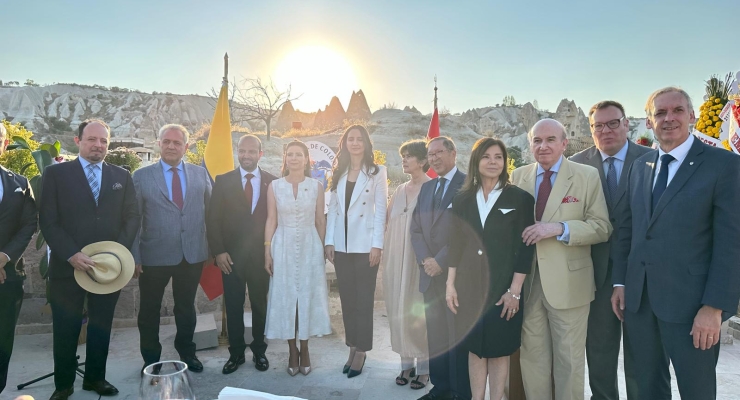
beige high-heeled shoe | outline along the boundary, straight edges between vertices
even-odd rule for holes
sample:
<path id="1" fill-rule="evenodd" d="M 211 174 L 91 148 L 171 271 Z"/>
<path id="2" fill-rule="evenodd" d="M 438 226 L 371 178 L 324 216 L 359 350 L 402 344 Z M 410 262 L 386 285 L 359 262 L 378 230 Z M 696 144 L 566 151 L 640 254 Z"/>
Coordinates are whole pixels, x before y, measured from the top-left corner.
<path id="1" fill-rule="evenodd" d="M 292 377 L 296 375 L 299 371 L 300 367 L 296 368 L 287 367 L 287 373 Z"/>
<path id="2" fill-rule="evenodd" d="M 299 367 L 300 372 L 304 375 L 304 376 L 309 374 L 311 371 L 311 365 L 304 367 Z"/>

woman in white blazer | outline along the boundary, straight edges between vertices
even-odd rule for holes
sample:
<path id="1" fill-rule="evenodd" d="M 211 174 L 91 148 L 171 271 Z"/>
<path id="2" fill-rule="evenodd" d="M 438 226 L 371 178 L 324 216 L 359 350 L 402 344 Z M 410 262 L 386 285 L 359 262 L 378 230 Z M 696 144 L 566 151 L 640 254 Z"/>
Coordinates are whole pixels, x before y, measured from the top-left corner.
<path id="1" fill-rule="evenodd" d="M 350 350 L 349 357 L 342 371 L 350 378 L 361 374 L 366 358 L 366 352 L 372 349 L 374 292 L 383 243 L 388 191 L 386 168 L 374 163 L 372 143 L 366 129 L 360 125 L 353 125 L 346 129 L 340 140 L 339 147 L 332 174 L 325 249 L 326 256 L 335 266 L 339 288 L 345 331 L 346 343 Z"/>

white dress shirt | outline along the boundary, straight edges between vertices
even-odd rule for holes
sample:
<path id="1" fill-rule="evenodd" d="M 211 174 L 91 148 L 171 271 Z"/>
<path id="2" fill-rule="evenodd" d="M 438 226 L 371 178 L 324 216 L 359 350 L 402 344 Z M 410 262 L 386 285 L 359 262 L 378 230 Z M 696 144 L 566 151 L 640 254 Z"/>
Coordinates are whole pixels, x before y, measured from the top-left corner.
<path id="1" fill-rule="evenodd" d="M 444 195 L 451 181 L 454 177 L 458 169 L 455 165 L 448 173 L 441 177 L 446 178 L 445 185 L 445 186 L 442 194 L 444 198 Z M 437 179 L 437 183 L 435 187 L 435 194 L 439 187 L 439 183 L 440 181 L 441 180 Z"/>
<path id="2" fill-rule="evenodd" d="M 261 173 L 259 167 L 256 168 L 252 171 L 248 171 L 239 166 L 241 177 L 242 187 L 243 191 L 246 185 L 247 181 L 246 175 L 250 173 L 255 176 L 250 180 L 253 190 L 252 203 L 251 211 L 253 212 L 258 202 L 260 194 Z"/>
<path id="3" fill-rule="evenodd" d="M 77 157 L 82 166 L 85 177 L 87 180 L 88 172 L 88 165 L 92 164 L 97 166 L 97 168 L 93 168 L 93 172 L 98 185 L 102 193 L 102 167 L 103 161 L 96 163 L 92 163 L 82 157 Z"/>
<path id="4" fill-rule="evenodd" d="M 653 186 L 654 187 L 659 173 L 663 166 L 660 157 L 665 154 L 671 154 L 675 159 L 667 165 L 668 170 L 667 187 L 675 175 L 680 166 L 687 156 L 687 155 L 693 144 L 694 138 L 692 134 L 689 134 L 687 139 L 680 145 L 667 153 L 662 150 L 660 146 L 658 148 L 659 152 L 658 159 L 654 175 Z"/>
<path id="5" fill-rule="evenodd" d="M 485 229 L 485 223 L 488 216 L 502 192 L 502 190 L 498 182 L 495 187 L 489 192 L 487 201 L 485 198 L 482 185 L 479 189 L 476 196 L 477 204 L 478 209 L 481 222 L 481 224 Z"/>
<path id="6" fill-rule="evenodd" d="M 609 156 L 609 155 L 599 150 L 602 160 L 602 166 L 605 176 L 608 176 L 609 164 L 606 160 L 610 157 L 612 157 L 615 159 L 613 163 L 615 170 L 616 174 L 617 182 L 620 182 L 621 173 L 622 173 L 627 153 L 628 152 L 629 142 L 627 141 L 623 147 L 613 156 Z"/>

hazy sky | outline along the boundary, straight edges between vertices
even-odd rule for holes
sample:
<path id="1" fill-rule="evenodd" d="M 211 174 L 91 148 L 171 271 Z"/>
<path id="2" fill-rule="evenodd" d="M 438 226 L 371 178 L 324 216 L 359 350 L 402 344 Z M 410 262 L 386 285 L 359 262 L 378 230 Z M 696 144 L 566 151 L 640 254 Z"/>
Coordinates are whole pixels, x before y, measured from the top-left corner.
<path id="1" fill-rule="evenodd" d="M 652 90 L 668 85 L 682 85 L 700 104 L 704 82 L 711 75 L 740 70 L 740 55 L 737 44 L 738 0 L 525 1 L 350 1 L 197 1 L 193 0 L 61 1 L 7 0 L 0 1 L 2 50 L 0 54 L 0 80 L 34 80 L 39 83 L 72 82 L 186 94 L 203 94 L 220 84 L 224 51 L 230 54 L 230 77 L 274 77 L 281 85 L 290 80 L 295 91 L 313 87 L 294 106 L 308 112 L 328 104 L 332 90 L 346 107 L 352 90 L 363 89 L 373 111 L 392 101 L 399 106 L 413 105 L 423 112 L 432 111 L 433 76 L 438 75 L 440 106 L 455 112 L 500 103 L 505 95 L 513 95 L 519 103 L 537 99 L 540 107 L 554 110 L 562 98 L 572 99 L 586 111 L 595 101 L 610 99 L 622 101 L 629 115 L 643 116 L 644 101 Z M 736 43 L 731 48 L 721 42 L 729 38 Z"/>

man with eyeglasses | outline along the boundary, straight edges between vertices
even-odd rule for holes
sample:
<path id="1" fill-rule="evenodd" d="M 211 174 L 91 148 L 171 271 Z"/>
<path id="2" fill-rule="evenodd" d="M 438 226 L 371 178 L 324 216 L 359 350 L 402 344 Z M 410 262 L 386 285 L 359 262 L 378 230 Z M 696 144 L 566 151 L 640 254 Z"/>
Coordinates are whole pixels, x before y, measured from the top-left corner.
<path id="1" fill-rule="evenodd" d="M 612 287 L 612 248 L 617 242 L 619 221 L 626 208 L 627 198 L 626 194 L 628 172 L 633 162 L 651 149 L 632 142 L 627 139 L 629 124 L 622 105 L 615 101 L 608 100 L 599 102 L 592 106 L 589 112 L 590 127 L 595 145 L 572 156 L 570 160 L 578 163 L 592 166 L 598 170 L 607 204 L 610 220 L 614 228 L 613 232 L 608 242 L 596 244 L 591 247 L 591 254 L 594 266 L 594 276 L 596 288 L 595 299 L 591 302 L 587 329 L 586 356 L 589 369 L 589 382 L 592 394 L 591 400 L 620 400 L 617 381 L 618 361 L 622 331 L 622 324 L 612 311 L 611 303 Z M 633 373 L 632 356 L 627 345 L 628 339 L 625 331 L 624 340 L 624 366 L 628 400 L 637 399 L 635 378 Z"/>

